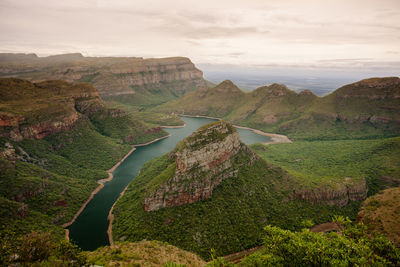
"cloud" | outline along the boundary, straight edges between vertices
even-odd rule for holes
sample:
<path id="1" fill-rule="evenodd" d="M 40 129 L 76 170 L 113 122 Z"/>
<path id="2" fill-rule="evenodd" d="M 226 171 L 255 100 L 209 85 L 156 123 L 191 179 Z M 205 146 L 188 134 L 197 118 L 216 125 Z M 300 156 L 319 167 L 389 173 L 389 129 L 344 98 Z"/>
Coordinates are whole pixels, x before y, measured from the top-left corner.
<path id="1" fill-rule="evenodd" d="M 196 62 L 204 62 L 238 64 L 307 65 L 329 64 L 344 65 L 353 64 L 359 66 L 368 62 L 385 62 L 400 61 L 400 54 L 397 49 L 400 45 L 400 0 L 323 0 L 293 0 L 289 1 L 273 0 L 217 0 L 154 0 L 142 1 L 120 0 L 51 0 L 0 0 L 0 51 L 35 52 L 42 55 L 65 52 L 85 52 L 89 55 L 166 56 L 180 55 L 189 57 Z"/>

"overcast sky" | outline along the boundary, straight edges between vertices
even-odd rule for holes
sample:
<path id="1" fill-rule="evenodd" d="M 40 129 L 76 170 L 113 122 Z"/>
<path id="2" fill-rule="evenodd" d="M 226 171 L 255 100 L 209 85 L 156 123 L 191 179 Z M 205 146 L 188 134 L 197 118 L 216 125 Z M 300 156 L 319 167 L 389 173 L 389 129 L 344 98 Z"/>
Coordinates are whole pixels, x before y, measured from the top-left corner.
<path id="1" fill-rule="evenodd" d="M 151 57 L 188 56 L 196 63 L 275 65 L 311 65 L 354 66 L 375 65 L 391 67 L 397 66 L 400 61 L 400 0 L 211 0 L 140 0 L 61 0 L 0 0 L 0 52 L 32 52 L 42 56 L 70 52 L 80 52 L 87 56 L 136 56 Z"/>

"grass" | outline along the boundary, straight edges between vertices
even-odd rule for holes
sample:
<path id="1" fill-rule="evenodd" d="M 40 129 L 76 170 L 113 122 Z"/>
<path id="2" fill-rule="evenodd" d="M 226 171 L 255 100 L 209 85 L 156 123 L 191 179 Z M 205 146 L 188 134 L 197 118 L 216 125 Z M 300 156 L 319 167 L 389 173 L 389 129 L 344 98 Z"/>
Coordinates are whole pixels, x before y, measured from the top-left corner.
<path id="1" fill-rule="evenodd" d="M 119 266 L 123 265 L 136 266 L 199 266 L 197 267 L 205 266 L 206 263 L 195 254 L 182 250 L 165 242 L 153 241 L 142 241 L 137 243 L 119 242 L 112 247 L 104 247 L 100 248 L 95 251 L 87 253 L 88 259 L 88 263 L 103 266 Z"/>
<path id="2" fill-rule="evenodd" d="M 222 256 L 260 245 L 262 238 L 262 229 L 267 224 L 277 225 L 289 229 L 299 229 L 302 220 L 311 219 L 315 222 L 325 222 L 330 220 L 331 214 L 341 214 L 355 218 L 360 202 L 354 202 L 342 208 L 314 205 L 301 201 L 286 201 L 288 195 L 291 191 L 291 178 L 282 169 L 270 165 L 261 160 L 256 161 L 253 166 L 246 164 L 249 160 L 247 154 L 240 153 L 234 158 L 235 166 L 241 166 L 237 177 L 224 180 L 214 191 L 210 199 L 177 207 L 165 208 L 156 211 L 148 212 L 143 211 L 143 198 L 149 186 L 156 183 L 152 180 L 169 167 L 172 162 L 167 159 L 166 155 L 152 160 L 144 165 L 139 176 L 134 179 L 123 196 L 117 203 L 113 211 L 115 218 L 113 226 L 114 240 L 138 241 L 147 239 L 164 241 L 189 251 L 195 252 L 205 259 L 210 259 L 210 249 L 214 248 L 217 255 Z"/>
<path id="3" fill-rule="evenodd" d="M 224 82 L 213 88 L 206 89 L 202 88 L 154 108 L 157 112 L 175 112 L 193 115 L 201 115 L 218 117 L 236 124 L 253 128 L 268 132 L 280 133 L 287 135 L 292 139 L 301 140 L 331 140 L 354 139 L 367 139 L 398 136 L 400 132 L 400 127 L 398 123 L 400 116 L 397 96 L 400 92 L 397 84 L 399 78 L 379 78 L 360 82 L 356 84 L 347 85 L 324 97 L 317 97 L 313 95 L 298 94 L 282 85 L 275 84 L 261 87 L 251 92 L 245 93 L 241 91 L 232 83 Z M 371 87 L 370 83 L 384 84 L 377 87 Z"/>
<path id="4" fill-rule="evenodd" d="M 400 188 L 395 188 L 387 189 L 367 199 L 363 204 L 361 208 L 358 216 L 358 220 L 366 225 L 371 233 L 375 231 L 379 232 L 383 234 L 389 238 L 396 246 L 400 246 L 400 223 L 399 225 L 400 217 Z"/>
<path id="5" fill-rule="evenodd" d="M 302 141 L 297 141 L 293 143 L 285 144 L 279 144 L 266 146 L 258 144 L 252 146 L 253 150 L 268 162 L 275 164 L 287 171 L 294 177 L 296 177 L 298 182 L 309 187 L 324 186 L 335 186 L 335 184 L 344 182 L 345 178 L 350 177 L 352 181 L 356 181 L 360 179 L 366 178 L 370 196 L 386 186 L 395 186 L 400 174 L 400 137 L 395 138 L 367 140 L 314 141 L 312 142 Z"/>

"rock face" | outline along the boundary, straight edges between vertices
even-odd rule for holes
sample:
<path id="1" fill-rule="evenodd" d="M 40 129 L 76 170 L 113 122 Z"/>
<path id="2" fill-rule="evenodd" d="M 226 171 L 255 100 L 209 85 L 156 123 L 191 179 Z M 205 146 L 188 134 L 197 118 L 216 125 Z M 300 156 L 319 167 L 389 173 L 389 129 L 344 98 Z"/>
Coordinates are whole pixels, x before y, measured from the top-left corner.
<path id="1" fill-rule="evenodd" d="M 18 79 L 8 78 L 0 79 L 0 93 L 1 97 L 0 104 L 4 107 L 0 112 L 0 136 L 10 138 L 15 141 L 20 141 L 24 139 L 41 139 L 49 135 L 59 132 L 69 130 L 78 121 L 80 114 L 84 114 L 88 116 L 99 112 L 105 110 L 104 104 L 97 90 L 92 86 L 88 84 L 82 84 L 76 85 L 61 81 L 48 81 L 34 84 Z"/>
<path id="2" fill-rule="evenodd" d="M 180 57 L 153 59 L 147 59 L 132 57 L 84 57 L 80 54 L 71 54 L 46 57 L 40 57 L 30 54 L 0 54 L 0 73 L 4 77 L 18 77 L 28 79 L 33 81 L 50 80 L 63 80 L 71 82 L 90 82 L 99 90 L 102 97 L 129 95 L 139 93 L 143 90 L 154 90 L 169 87 L 173 94 L 180 95 L 189 90 L 193 90 L 206 84 L 201 71 L 197 69 L 194 65 L 188 58 Z"/>
<path id="3" fill-rule="evenodd" d="M 364 200 L 367 196 L 368 189 L 367 188 L 365 179 L 361 179 L 361 180 L 353 183 L 349 177 L 347 177 L 345 183 L 337 186 L 339 188 L 333 188 L 331 189 L 327 188 L 307 189 L 301 190 L 303 189 L 296 190 L 294 194 L 294 198 L 306 200 L 315 203 L 332 206 L 337 206 L 342 207 L 347 205 L 351 201 L 360 201 Z"/>
<path id="4" fill-rule="evenodd" d="M 250 156 L 251 160 L 245 164 L 252 164 L 257 157 L 249 148 L 241 142 L 239 135 L 235 128 L 231 125 L 223 121 L 219 121 L 214 123 L 204 126 L 178 144 L 174 151 L 169 154 L 169 159 L 175 159 L 175 163 L 173 164 L 174 172 L 170 178 L 155 189 L 147 193 L 144 199 L 143 206 L 146 211 L 153 211 L 165 207 L 179 206 L 192 203 L 210 198 L 214 189 L 225 179 L 236 176 L 238 172 L 238 165 L 233 163 L 233 159 L 238 153 L 243 152 Z"/>

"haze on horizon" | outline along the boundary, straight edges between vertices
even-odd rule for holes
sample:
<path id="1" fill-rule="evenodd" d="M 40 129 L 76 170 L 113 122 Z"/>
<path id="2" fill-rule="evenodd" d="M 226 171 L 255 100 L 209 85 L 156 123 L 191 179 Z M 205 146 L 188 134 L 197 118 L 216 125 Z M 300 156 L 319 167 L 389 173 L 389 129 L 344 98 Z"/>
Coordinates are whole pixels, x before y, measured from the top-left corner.
<path id="1" fill-rule="evenodd" d="M 0 52 L 10 52 L 35 53 L 41 56 L 64 53 L 80 52 L 86 56 L 129 56 L 152 57 L 187 56 L 195 63 L 208 64 L 228 64 L 252 66 L 273 66 L 352 69 L 364 68 L 397 71 L 400 65 L 400 0 L 328 0 L 324 1 L 314 0 L 269 1 L 261 0 L 221 0 L 217 1 L 167 0 L 134 1 L 124 0 L 71 0 L 67 1 L 27 0 L 0 0 Z"/>

